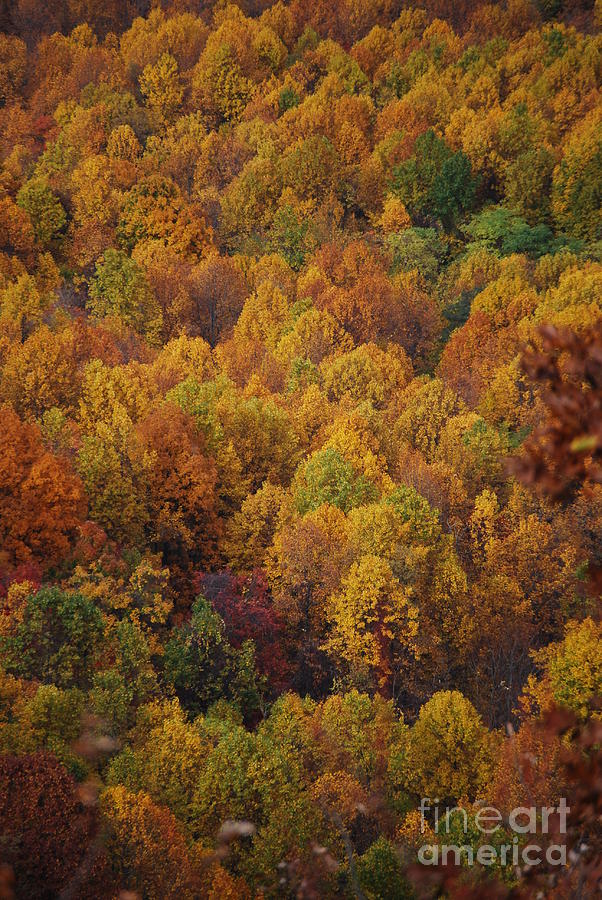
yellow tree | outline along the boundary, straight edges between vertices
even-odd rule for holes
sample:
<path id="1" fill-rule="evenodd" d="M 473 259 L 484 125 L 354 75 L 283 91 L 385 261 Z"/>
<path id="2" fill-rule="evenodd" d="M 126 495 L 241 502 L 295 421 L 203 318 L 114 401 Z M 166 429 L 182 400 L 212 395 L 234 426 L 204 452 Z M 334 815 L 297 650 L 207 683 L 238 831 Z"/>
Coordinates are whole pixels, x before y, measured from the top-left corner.
<path id="1" fill-rule="evenodd" d="M 121 404 L 115 403 L 112 408 L 108 420 L 102 420 L 93 424 L 84 437 L 78 455 L 78 470 L 90 499 L 90 516 L 104 528 L 110 536 L 129 545 L 141 543 L 143 538 L 143 528 L 149 516 L 146 500 L 148 485 L 148 475 L 141 446 L 135 434 L 132 421 Z"/>
<path id="2" fill-rule="evenodd" d="M 602 121 L 599 108 L 597 108 L 573 130 L 565 148 L 564 156 L 554 173 L 553 186 L 553 213 L 560 227 L 577 237 L 589 240 L 599 239 L 602 232 L 602 223 L 600 187 L 601 177 L 601 143 L 600 132 Z"/>
<path id="3" fill-rule="evenodd" d="M 182 103 L 184 91 L 180 83 L 177 60 L 169 53 L 163 53 L 156 63 L 147 65 L 143 71 L 139 82 L 141 92 L 152 115 L 160 127 L 164 127 L 174 119 Z"/>
<path id="4" fill-rule="evenodd" d="M 557 705 L 573 710 L 582 721 L 586 720 L 591 711 L 591 706 L 602 690 L 602 629 L 599 623 L 589 617 L 580 622 L 572 620 L 567 623 L 562 640 L 551 644 L 533 654 L 536 663 L 541 675 L 529 677 L 522 706 L 536 712 L 544 712 Z"/>
<path id="5" fill-rule="evenodd" d="M 226 538 L 222 544 L 228 560 L 235 570 L 247 571 L 263 566 L 266 553 L 272 542 L 278 524 L 280 511 L 286 496 L 285 491 L 279 486 L 267 481 L 253 494 L 249 494 L 243 502 L 240 510 L 235 513 L 229 523 Z"/>
<path id="6" fill-rule="evenodd" d="M 0 380 L 0 398 L 11 403 L 18 413 L 28 420 L 39 419 L 51 409 L 60 409 L 65 413 L 71 413 L 75 410 L 81 383 L 80 359 L 76 336 L 71 327 L 55 333 L 46 326 L 42 326 L 22 343 L 13 345 L 6 359 Z"/>
<path id="7" fill-rule="evenodd" d="M 350 678 L 363 685 L 374 679 L 381 690 L 394 696 L 405 668 L 415 652 L 416 646 L 415 640 L 418 629 L 418 613 L 411 601 L 409 591 L 396 580 L 388 563 L 378 556 L 366 555 L 353 564 L 348 574 L 343 578 L 340 590 L 331 597 L 326 607 L 331 630 L 324 646 L 334 660 L 343 659 L 347 665 Z"/>
<path id="8" fill-rule="evenodd" d="M 347 527 L 345 514 L 336 507 L 325 504 L 301 518 L 293 516 L 278 530 L 266 558 L 266 569 L 273 594 L 275 607 L 293 633 L 301 636 L 297 641 L 299 659 L 298 674 L 300 692 L 305 693 L 324 682 L 325 656 L 320 646 L 326 635 L 326 605 L 328 597 L 339 587 L 341 576 L 348 569 L 351 559 L 346 535 Z"/>
<path id="9" fill-rule="evenodd" d="M 157 806 L 146 793 L 129 793 L 123 786 L 106 789 L 102 796 L 100 806 L 101 815 L 107 829 L 111 858 L 128 888 L 142 893 L 151 900 L 163 900 L 167 898 L 191 900 L 198 895 L 198 875 L 191 861 L 185 833 L 171 812 L 166 808 Z"/>
<path id="10" fill-rule="evenodd" d="M 17 96 L 24 82 L 27 70 L 27 48 L 24 42 L 14 35 L 2 34 L 0 38 L 0 83 L 0 101 L 4 106 Z"/>
<path id="11" fill-rule="evenodd" d="M 441 802 L 480 798 L 480 792 L 489 784 L 496 761 L 496 736 L 488 731 L 472 704 L 459 691 L 442 691 L 435 694 L 422 708 L 414 726 L 405 734 L 391 760 L 391 775 L 414 794 L 421 797 L 438 798 Z"/>

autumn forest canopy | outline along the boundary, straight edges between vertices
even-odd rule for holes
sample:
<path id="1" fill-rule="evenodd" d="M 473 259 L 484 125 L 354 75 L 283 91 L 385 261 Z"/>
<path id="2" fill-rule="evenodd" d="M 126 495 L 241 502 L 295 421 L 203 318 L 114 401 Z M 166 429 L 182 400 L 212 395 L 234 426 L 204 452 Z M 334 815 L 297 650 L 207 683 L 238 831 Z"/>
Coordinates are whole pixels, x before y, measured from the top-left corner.
<path id="1" fill-rule="evenodd" d="M 602 580 L 602 0 L 420 0 L 238 0 L 4 0 L 0 5 L 0 897 L 12 898 L 267 900 L 271 898 L 582 897 L 598 896 L 600 872 L 602 635 L 598 608 Z M 463 845 L 491 842 L 474 824 L 481 804 L 494 805 L 505 819 L 495 841 L 512 840 L 505 817 L 516 807 L 552 807 L 569 797 L 568 865 L 529 873 L 517 866 L 460 865 L 425 882 L 416 865 L 418 847 L 440 841 L 431 813 L 420 822 L 421 797 L 460 807 L 468 827 L 454 820 Z"/>

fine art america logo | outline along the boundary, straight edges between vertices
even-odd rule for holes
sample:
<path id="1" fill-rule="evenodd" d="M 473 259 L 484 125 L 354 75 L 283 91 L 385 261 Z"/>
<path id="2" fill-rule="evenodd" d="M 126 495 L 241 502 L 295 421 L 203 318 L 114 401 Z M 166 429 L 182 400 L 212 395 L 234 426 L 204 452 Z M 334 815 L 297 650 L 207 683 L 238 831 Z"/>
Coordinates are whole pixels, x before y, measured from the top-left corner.
<path id="1" fill-rule="evenodd" d="M 565 798 L 561 798 L 557 807 L 516 807 L 506 817 L 494 806 L 482 806 L 470 819 L 466 810 L 460 807 L 440 809 L 438 798 L 428 798 L 422 798 L 420 806 L 421 834 L 434 832 L 438 839 L 437 843 L 425 843 L 418 849 L 418 858 L 421 864 L 431 866 L 450 864 L 472 866 L 476 863 L 486 866 L 536 866 L 545 862 L 549 865 L 563 866 L 567 864 L 567 844 L 543 842 L 544 846 L 533 837 L 553 834 L 554 838 L 566 834 L 567 816 L 570 811 Z M 476 839 L 462 843 L 444 842 L 457 840 L 459 834 L 469 835 Z M 492 843 L 480 843 L 482 835 L 497 835 L 497 840 L 491 837 Z"/>

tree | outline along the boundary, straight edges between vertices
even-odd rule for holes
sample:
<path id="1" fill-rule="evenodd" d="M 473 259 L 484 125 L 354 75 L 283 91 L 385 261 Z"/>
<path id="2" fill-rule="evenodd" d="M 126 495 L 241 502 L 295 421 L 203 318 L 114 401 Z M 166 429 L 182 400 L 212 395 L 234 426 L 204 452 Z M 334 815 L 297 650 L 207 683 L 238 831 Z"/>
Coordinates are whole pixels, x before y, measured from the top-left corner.
<path id="1" fill-rule="evenodd" d="M 382 900 L 407 900 L 414 896 L 414 890 L 405 877 L 403 867 L 395 847 L 382 835 L 361 855 L 357 862 L 358 878 L 361 886 L 366 895 L 382 898 Z"/>
<path id="2" fill-rule="evenodd" d="M 257 709 L 259 700 L 255 669 L 255 656 L 253 643 L 248 640 L 236 651 L 228 641 L 223 621 L 204 597 L 199 596 L 193 606 L 190 622 L 175 630 L 165 648 L 165 678 L 167 683 L 173 687 L 184 706 L 197 715 L 221 698 L 230 699 L 247 715 L 252 715 Z"/>
<path id="3" fill-rule="evenodd" d="M 162 392 L 166 388 L 172 389 L 177 385 L 184 392 L 191 379 L 198 378 L 202 381 L 211 380 L 216 374 L 211 349 L 207 342 L 201 338 L 190 338 L 185 335 L 167 341 L 153 362 L 153 377 Z M 165 398 L 169 399 L 176 396 L 168 391 Z"/>
<path id="4" fill-rule="evenodd" d="M 161 313 L 142 270 L 134 261 L 121 251 L 108 249 L 97 263 L 95 274 L 91 281 L 87 306 L 97 318 L 114 317 L 153 341 L 157 341 L 161 328 Z"/>
<path id="5" fill-rule="evenodd" d="M 0 37 L 0 58 L 2 62 L 0 66 L 0 105 L 5 106 L 17 97 L 23 85 L 27 70 L 27 46 L 20 38 L 13 35 L 3 34 Z"/>
<path id="6" fill-rule="evenodd" d="M 126 160 L 132 163 L 142 155 L 142 148 L 139 140 L 131 125 L 127 124 L 123 124 L 115 127 L 108 136 L 107 143 L 107 154 L 109 158 L 113 159 Z"/>
<path id="7" fill-rule="evenodd" d="M 551 525 L 540 515 L 530 513 L 517 516 L 509 532 L 492 539 L 488 544 L 486 570 L 491 574 L 502 572 L 511 574 L 533 609 L 534 620 L 537 624 L 535 639 L 536 645 L 541 645 L 560 636 L 568 611 L 571 607 L 570 599 L 578 588 L 576 581 L 576 572 L 579 566 L 578 560 L 586 561 L 587 555 L 574 540 L 567 535 L 559 535 Z"/>
<path id="8" fill-rule="evenodd" d="M 235 571 L 250 572 L 258 565 L 262 566 L 268 549 L 272 542 L 278 524 L 279 514 L 285 498 L 285 491 L 279 486 L 267 481 L 254 493 L 248 494 L 243 501 L 242 505 L 229 522 L 223 548 L 229 562 Z"/>
<path id="9" fill-rule="evenodd" d="M 417 543 L 433 544 L 438 540 L 441 534 L 440 515 L 437 509 L 430 505 L 426 498 L 419 493 L 413 486 L 403 485 L 394 490 L 384 501 L 387 506 L 391 506 L 404 524 L 407 530 L 409 539 Z"/>
<path id="10" fill-rule="evenodd" d="M 508 349 L 502 353 L 500 329 L 496 329 L 489 315 L 478 308 L 463 326 L 455 330 L 451 335 L 443 351 L 439 365 L 439 371 L 445 382 L 452 389 L 468 404 L 473 407 L 478 405 L 499 369 L 501 362 L 514 354 L 518 341 L 509 334 Z"/>
<path id="11" fill-rule="evenodd" d="M 592 703 L 602 690 L 602 669 L 600 664 L 602 645 L 602 632 L 600 626 L 590 616 L 581 621 L 568 621 L 562 641 L 552 643 L 533 654 L 541 675 L 538 679 L 531 675 L 527 684 L 526 697 L 534 703 L 535 709 L 544 712 L 555 704 L 573 711 L 582 722 L 587 719 Z"/>
<path id="12" fill-rule="evenodd" d="M 280 485 L 288 484 L 294 472 L 300 456 L 297 437 L 287 412 L 271 398 L 253 397 L 246 398 L 233 389 L 224 393 L 216 405 L 216 411 L 226 440 L 231 442 L 242 465 L 242 471 L 250 492 L 254 492 L 267 480 Z"/>
<path id="13" fill-rule="evenodd" d="M 44 247 L 50 247 L 60 236 L 66 224 L 66 215 L 64 207 L 46 182 L 42 179 L 32 179 L 22 186 L 17 196 L 17 203 L 28 215 L 32 224 L 35 236 L 40 245 Z"/>
<path id="14" fill-rule="evenodd" d="M 115 657 L 119 658 L 122 637 L 128 645 L 136 646 L 139 628 L 155 649 L 156 636 L 172 611 L 173 604 L 169 584 L 170 570 L 161 566 L 161 555 L 131 551 L 122 552 L 120 548 L 107 541 L 105 533 L 97 536 L 98 543 L 87 555 L 80 547 L 79 562 L 69 580 L 70 586 L 90 598 L 104 613 L 113 627 L 119 621 L 128 621 L 135 627 L 133 632 L 116 630 L 111 632 L 111 638 L 116 641 L 113 651 Z M 130 651 L 141 659 L 147 651 L 141 646 Z"/>
<path id="15" fill-rule="evenodd" d="M 140 15 L 135 18 L 130 27 L 121 34 L 120 50 L 125 64 L 130 75 L 135 79 L 147 64 L 152 65 L 166 52 L 170 53 L 176 60 L 181 71 L 188 72 L 197 61 L 207 38 L 208 29 L 202 19 L 190 12 L 173 13 L 166 16 L 162 8 L 156 7 L 150 10 L 147 15 Z"/>
<path id="16" fill-rule="evenodd" d="M 205 452 L 205 442 L 202 435 L 198 433 L 191 418 L 175 405 L 166 403 L 141 420 L 135 431 L 144 455 L 148 489 L 147 500 L 147 532 L 153 545 L 162 551 L 165 564 L 186 567 L 189 561 L 202 565 L 214 561 L 218 534 L 220 529 L 216 511 L 216 468 L 214 462 Z"/>
<path id="17" fill-rule="evenodd" d="M 391 754 L 408 729 L 392 700 L 387 700 L 377 693 L 373 696 L 353 690 L 343 693 L 333 694 L 314 708 L 310 725 L 310 733 L 318 735 L 320 760 L 325 771 L 347 771 L 369 792 L 383 791 L 388 782 L 388 773 Z"/>
<path id="18" fill-rule="evenodd" d="M 301 515 L 316 510 L 323 504 L 328 503 L 341 509 L 346 512 L 353 507 L 375 499 L 378 492 L 376 486 L 354 471 L 352 466 L 333 447 L 315 452 L 297 471 L 294 482 L 296 508 Z"/>
<path id="19" fill-rule="evenodd" d="M 474 203 L 477 186 L 468 157 L 460 150 L 453 154 L 443 139 L 438 137 L 433 129 L 429 129 L 416 140 L 414 155 L 394 169 L 394 189 L 413 216 L 428 219 L 429 215 L 441 220 L 445 227 L 453 225 L 463 213 L 470 209 Z"/>
<path id="20" fill-rule="evenodd" d="M 385 201 L 382 213 L 378 221 L 378 225 L 386 235 L 391 235 L 399 233 L 411 227 L 411 219 L 403 202 L 397 197 L 393 195 L 389 195 Z"/>
<path id="21" fill-rule="evenodd" d="M 502 460 L 508 449 L 508 439 L 504 433 L 491 427 L 480 417 L 474 413 L 464 413 L 450 418 L 441 431 L 437 455 L 440 460 L 450 465 L 462 477 L 471 495 L 478 493 L 488 484 L 495 485 L 502 480 Z"/>
<path id="22" fill-rule="evenodd" d="M 86 507 L 85 496 L 81 482 L 71 471 L 66 461 L 56 457 L 44 447 L 41 432 L 36 425 L 23 423 L 9 407 L 1 407 L 0 412 L 0 504 L 2 511 L 0 522 L 0 557 L 2 568 L 10 568 L 28 561 L 39 562 L 45 569 L 61 562 L 68 554 L 75 540 L 77 528 L 83 521 Z"/>
<path id="23" fill-rule="evenodd" d="M 545 146 L 527 150 L 507 167 L 504 185 L 504 204 L 526 220 L 528 224 L 532 226 L 548 220 L 550 212 L 550 196 L 554 158 L 550 150 Z"/>
<path id="24" fill-rule="evenodd" d="M 293 206 L 288 204 L 278 209 L 273 219 L 269 234 L 269 244 L 273 251 L 281 254 L 294 271 L 302 268 L 309 247 L 308 232 L 309 224 L 300 219 Z"/>
<path id="25" fill-rule="evenodd" d="M 445 161 L 434 180 L 429 194 L 429 198 L 435 214 L 447 228 L 452 227 L 466 211 L 470 210 L 474 205 L 478 183 L 473 176 L 470 162 L 468 158 L 462 151 L 458 151 Z"/>
<path id="26" fill-rule="evenodd" d="M 107 899 L 113 896 L 117 887 L 114 881 L 105 855 L 101 848 L 93 845 L 96 829 L 92 808 L 82 806 L 76 783 L 51 753 L 45 752 L 18 756 L 0 755 L 0 812 L 5 840 L 3 850 L 4 861 L 13 867 L 19 894 L 37 900 L 45 900 L 73 887 L 86 895 Z M 85 862 L 83 870 L 78 869 Z"/>
<path id="27" fill-rule="evenodd" d="M 35 244 L 35 234 L 30 220 L 26 212 L 17 205 L 11 197 L 0 193 L 0 251 L 4 254 L 15 255 L 20 258 L 30 260 Z"/>
<path id="28" fill-rule="evenodd" d="M 15 411 L 28 422 L 36 420 L 41 423 L 45 432 L 45 420 L 57 415 L 63 418 L 74 413 L 82 384 L 82 362 L 89 351 L 88 336 L 77 327 L 70 326 L 58 331 L 53 331 L 43 324 L 22 342 L 13 346 L 6 359 L 0 384 L 0 396 L 11 404 Z"/>
<path id="29" fill-rule="evenodd" d="M 326 626 L 326 599 L 338 588 L 342 572 L 348 568 L 350 561 L 345 514 L 335 506 L 324 504 L 301 518 L 295 517 L 278 530 L 266 561 L 268 578 L 273 592 L 275 609 L 282 615 L 293 635 L 297 661 L 295 688 L 303 693 L 325 682 L 326 657 L 320 646 L 325 636 Z"/>
<path id="30" fill-rule="evenodd" d="M 327 311 L 359 343 L 389 338 L 400 342 L 400 332 L 403 336 L 403 306 L 387 273 L 384 259 L 376 253 L 364 242 L 359 240 L 351 242 L 344 248 L 336 244 L 325 244 L 315 253 L 314 262 L 299 280 L 298 290 L 305 296 L 310 297 L 318 308 Z"/>
<path id="31" fill-rule="evenodd" d="M 322 367 L 323 383 L 324 389 L 330 398 L 338 401 L 347 397 L 357 404 L 368 401 L 376 408 L 386 407 L 393 399 L 397 393 L 404 389 L 411 378 L 412 370 L 411 364 L 404 350 L 391 342 L 384 351 L 372 343 L 367 343 L 349 352 L 327 360 Z"/>
<path id="32" fill-rule="evenodd" d="M 535 604 L 511 571 L 500 565 L 486 567 L 485 573 L 470 588 L 468 611 L 456 633 L 461 651 L 461 662 L 466 673 L 467 693 L 490 727 L 501 726 L 511 719 L 523 684 L 532 666 L 529 649 L 538 642 L 538 617 Z"/>
<path id="33" fill-rule="evenodd" d="M 150 64 L 145 67 L 140 78 L 140 89 L 152 114 L 163 127 L 171 122 L 175 117 L 181 105 L 184 93 L 179 80 L 177 60 L 169 53 L 163 53 L 155 64 Z"/>
<path id="34" fill-rule="evenodd" d="M 206 254 L 211 244 L 211 233 L 201 215 L 187 203 L 180 190 L 173 181 L 158 174 L 154 174 L 140 180 L 124 196 L 121 208 L 121 214 L 117 230 L 117 236 L 124 249 L 131 250 L 141 241 L 160 240 L 185 258 L 195 261 Z"/>
<path id="35" fill-rule="evenodd" d="M 228 820 L 241 821 L 258 820 L 261 814 L 258 801 L 258 795 L 249 771 L 256 748 L 256 739 L 237 722 L 208 716 L 204 721 L 204 730 L 212 734 L 212 745 L 197 782 L 193 806 L 195 824 L 200 834 L 212 838 Z"/>
<path id="36" fill-rule="evenodd" d="M 68 688 L 76 686 L 84 688 L 88 686 L 102 645 L 104 634 L 104 624 L 101 614 L 92 602 L 81 594 L 66 592 L 56 587 L 45 587 L 25 598 L 16 620 L 11 625 L 9 633 L 0 639 L 7 670 L 21 676 Z"/>
<path id="37" fill-rule="evenodd" d="M 14 282 L 9 284 L 0 294 L 0 306 L 1 318 L 6 322 L 14 323 L 23 342 L 40 324 L 51 303 L 50 297 L 41 293 L 38 288 L 35 281 L 31 276 L 23 274 Z"/>
<path id="38" fill-rule="evenodd" d="M 282 162 L 284 184 L 292 189 L 297 197 L 302 200 L 309 200 L 316 204 L 331 193 L 336 195 L 340 190 L 341 166 L 339 156 L 329 139 L 321 135 L 313 135 L 299 142 L 285 156 Z"/>
<path id="39" fill-rule="evenodd" d="M 356 778 L 344 771 L 340 771 L 321 775 L 311 788 L 312 799 L 325 813 L 325 817 L 340 821 L 344 827 L 349 828 L 359 817 L 367 799 L 366 792 Z"/>
<path id="40" fill-rule="evenodd" d="M 434 228 L 423 228 L 414 227 L 406 229 L 400 233 L 388 235 L 387 245 L 393 256 L 393 269 L 395 273 L 402 272 L 417 272 L 425 282 L 430 283 L 435 282 L 446 254 L 445 246 Z"/>
<path id="41" fill-rule="evenodd" d="M 77 467 L 89 499 L 90 517 L 105 529 L 110 537 L 134 546 L 141 543 L 149 515 L 147 502 L 148 476 L 146 462 L 131 419 L 122 404 L 114 401 L 109 410 L 110 421 L 97 420 L 84 435 L 77 459 Z"/>
<path id="42" fill-rule="evenodd" d="M 63 744 L 67 746 L 76 742 L 80 735 L 84 701 L 83 692 L 76 688 L 61 689 L 49 684 L 40 684 L 27 706 L 26 718 L 36 734 L 37 740 L 57 753 Z"/>
<path id="43" fill-rule="evenodd" d="M 212 113 L 214 123 L 218 125 L 224 122 L 235 122 L 239 120 L 245 108 L 251 99 L 254 89 L 253 82 L 244 75 L 230 48 L 222 44 L 212 58 L 202 58 L 193 76 L 192 86 L 194 99 L 196 103 L 207 108 Z"/>
<path id="44" fill-rule="evenodd" d="M 183 333 L 194 335 L 201 332 L 197 320 L 194 295 L 193 268 L 190 262 L 159 240 L 151 240 L 137 245 L 132 252 L 132 262 L 136 264 L 160 312 L 161 336 L 163 340 L 177 337 Z"/>
<path id="45" fill-rule="evenodd" d="M 500 206 L 487 208 L 474 217 L 467 225 L 463 226 L 463 231 L 473 239 L 477 246 L 500 251 L 502 255 L 510 255 L 516 253 L 526 253 L 537 258 L 551 252 L 562 245 L 562 241 L 555 242 L 550 228 L 544 222 L 531 227 L 516 213 Z"/>
<path id="46" fill-rule="evenodd" d="M 397 275 L 393 282 L 396 292 L 394 299 L 397 330 L 397 339 L 417 368 L 423 369 L 428 366 L 441 331 L 441 317 L 437 304 L 423 288 L 415 272 Z"/>
<path id="47" fill-rule="evenodd" d="M 71 255 L 80 265 L 87 265 L 107 247 L 115 244 L 115 227 L 118 221 L 119 205 L 122 190 L 129 188 L 137 173 L 135 166 L 135 144 L 128 149 L 128 145 L 138 140 L 130 126 L 121 126 L 130 131 L 121 132 L 117 129 L 110 133 L 107 144 L 107 156 L 98 154 L 84 155 L 74 170 L 72 176 L 72 191 L 73 220 L 72 227 L 73 247 Z"/>
<path id="48" fill-rule="evenodd" d="M 93 678 L 90 696 L 94 712 L 114 735 L 123 735 L 128 728 L 134 725 L 137 712 L 143 704 L 150 702 L 159 692 L 158 680 L 151 661 L 151 648 L 142 630 L 132 621 L 123 621 L 109 631 L 107 643 L 114 658 L 112 665 L 96 672 Z"/>
<path id="49" fill-rule="evenodd" d="M 404 408 L 396 426 L 398 436 L 423 453 L 427 461 L 434 460 L 444 425 L 449 419 L 464 410 L 464 404 L 454 392 L 446 388 L 439 379 L 415 379 L 407 388 L 404 395 Z"/>
<path id="50" fill-rule="evenodd" d="M 247 640 L 252 640 L 255 648 L 256 667 L 259 673 L 267 677 L 273 689 L 281 691 L 288 681 L 289 667 L 284 650 L 284 622 L 274 607 L 265 575 L 258 569 L 249 575 L 236 577 L 227 572 L 214 575 L 206 574 L 200 578 L 199 583 L 202 594 L 207 598 L 224 622 L 227 639 L 235 649 L 240 649 Z"/>
<path id="51" fill-rule="evenodd" d="M 563 158 L 554 172 L 552 190 L 552 207 L 554 216 L 559 226 L 575 237 L 593 241 L 599 239 L 602 232 L 602 217 L 600 213 L 602 202 L 600 191 L 602 156 L 602 144 L 600 138 L 600 112 L 594 110 L 571 135 L 566 147 Z"/>
<path id="52" fill-rule="evenodd" d="M 124 786 L 130 793 L 144 792 L 159 806 L 168 808 L 180 822 L 191 823 L 194 819 L 194 810 L 200 773 L 205 765 L 212 746 L 212 733 L 203 727 L 201 719 L 194 725 L 189 722 L 177 699 L 158 699 L 139 708 L 131 743 L 109 762 L 106 779 L 108 787 Z"/>
<path id="53" fill-rule="evenodd" d="M 441 532 L 437 512 L 430 507 L 427 501 L 412 488 L 399 488 L 379 502 L 356 508 L 348 514 L 348 535 L 354 558 L 366 555 L 375 555 L 389 564 L 394 574 L 403 584 L 417 587 L 424 578 L 426 566 L 430 579 L 434 581 L 435 575 L 430 550 L 441 558 L 444 550 L 441 539 Z M 434 610 L 428 609 L 431 616 Z"/>
<path id="54" fill-rule="evenodd" d="M 328 601 L 327 612 L 330 623 L 329 636 L 324 646 L 334 659 L 343 659 L 347 665 L 350 678 L 362 687 L 374 677 L 378 686 L 383 692 L 395 695 L 395 679 L 403 670 L 414 650 L 414 641 L 418 628 L 417 611 L 411 602 L 407 591 L 395 579 L 388 563 L 375 555 L 365 555 L 353 564 L 348 574 L 343 578 L 340 591 Z"/>
<path id="55" fill-rule="evenodd" d="M 567 785 L 563 783 L 563 774 L 561 764 L 562 745 L 561 740 L 557 735 L 553 735 L 537 720 L 527 719 L 521 722 L 521 726 L 502 743 L 492 785 L 491 799 L 500 810 L 508 813 L 521 806 L 543 806 L 549 803 L 549 797 L 561 797 Z"/>
<path id="56" fill-rule="evenodd" d="M 102 819 L 108 833 L 108 850 L 120 877 L 129 889 L 142 892 L 150 900 L 183 898 L 190 900 L 198 895 L 199 877 L 189 853 L 186 837 L 180 825 L 168 809 L 158 806 L 144 793 L 133 794 L 120 786 L 109 788 L 102 795 L 100 807 Z"/>
<path id="57" fill-rule="evenodd" d="M 417 721 L 404 738 L 396 755 L 392 757 L 391 766 L 396 778 L 417 796 L 437 798 L 442 802 L 479 797 L 482 790 L 488 785 L 496 758 L 494 735 L 488 732 L 471 703 L 458 691 L 437 692 L 422 708 Z"/>
<path id="58" fill-rule="evenodd" d="M 247 284 L 241 269 L 229 258 L 211 254 L 193 271 L 193 311 L 190 317 L 194 329 L 191 333 L 196 333 L 196 329 L 213 347 L 221 336 L 227 335 L 236 323 L 248 292 Z"/>

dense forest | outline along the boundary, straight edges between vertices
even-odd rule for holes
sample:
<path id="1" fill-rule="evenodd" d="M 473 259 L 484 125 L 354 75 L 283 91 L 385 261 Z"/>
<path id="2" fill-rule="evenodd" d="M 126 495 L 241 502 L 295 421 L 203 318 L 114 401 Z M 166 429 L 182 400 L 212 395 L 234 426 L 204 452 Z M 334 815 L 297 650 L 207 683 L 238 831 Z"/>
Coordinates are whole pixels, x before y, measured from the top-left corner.
<path id="1" fill-rule="evenodd" d="M 254 898 L 596 897 L 600 882 L 602 632 L 598 606 L 602 580 L 602 2 L 402 0 L 171 0 L 4 0 L 0 5 L 0 898 L 247 900 Z M 438 832 L 434 807 L 457 807 L 450 825 L 463 846 L 526 842 L 508 826 L 515 808 L 556 807 L 564 797 L 573 809 L 564 838 L 567 864 L 467 864 L 421 867 L 417 850 L 451 840 Z M 500 811 L 502 825 L 493 836 L 477 827 L 483 803 Z M 541 837 L 558 843 L 558 823 Z"/>

